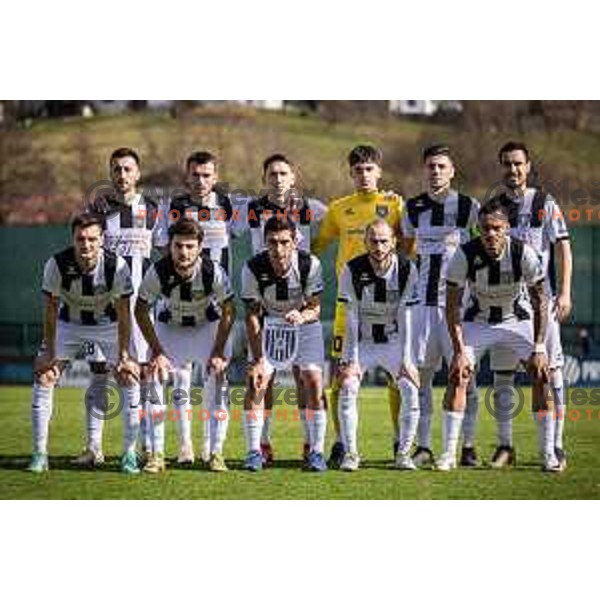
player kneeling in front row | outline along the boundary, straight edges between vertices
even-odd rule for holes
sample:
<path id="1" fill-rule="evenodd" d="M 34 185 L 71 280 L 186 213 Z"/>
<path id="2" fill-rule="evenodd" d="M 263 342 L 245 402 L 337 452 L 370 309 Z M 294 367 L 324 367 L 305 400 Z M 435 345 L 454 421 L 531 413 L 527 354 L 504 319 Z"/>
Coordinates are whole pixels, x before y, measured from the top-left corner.
<path id="1" fill-rule="evenodd" d="M 253 360 L 248 369 L 248 385 L 244 405 L 244 427 L 248 452 L 245 463 L 246 470 L 255 471 L 262 469 L 262 456 L 260 446 L 264 417 L 264 399 L 269 382 L 275 375 L 275 370 L 297 365 L 300 372 L 301 388 L 304 395 L 305 421 L 308 429 L 310 449 L 306 466 L 311 471 L 326 471 L 326 463 L 323 455 L 327 420 L 322 394 L 322 371 L 324 360 L 322 328 L 320 322 L 320 295 L 323 291 L 321 265 L 315 256 L 297 249 L 297 235 L 295 222 L 275 216 L 265 224 L 264 233 L 267 250 L 260 253 L 245 264 L 242 273 L 242 298 L 247 304 L 246 321 L 247 337 Z"/>
<path id="2" fill-rule="evenodd" d="M 128 357 L 131 325 L 129 307 L 129 299 L 133 292 L 130 273 L 125 260 L 101 249 L 104 224 L 102 217 L 85 213 L 75 218 L 72 224 L 73 245 L 50 258 L 45 265 L 42 289 L 45 295 L 45 306 L 42 350 L 35 360 L 32 411 L 33 454 L 29 470 L 38 473 L 48 470 L 47 448 L 49 424 L 52 412 L 54 388 L 65 366 L 82 350 L 87 354 L 95 354 L 101 362 L 105 361 L 115 367 L 115 374 L 121 389 L 125 422 L 124 450 L 122 470 L 129 473 L 138 472 L 135 448 L 139 427 L 138 413 L 139 395 L 139 366 Z M 100 453 L 101 429 L 88 430 L 87 447 Z M 86 410 L 104 414 L 105 408 L 93 406 L 86 406 Z"/>
<path id="3" fill-rule="evenodd" d="M 227 398 L 220 393 L 221 386 L 216 383 L 222 376 L 226 367 L 225 346 L 235 318 L 233 295 L 228 278 L 223 269 L 208 257 L 204 258 L 201 253 L 203 230 L 197 222 L 189 219 L 182 219 L 169 228 L 169 250 L 167 255 L 156 263 L 146 272 L 140 288 L 135 310 L 136 320 L 152 352 L 151 367 L 155 377 L 164 383 L 173 369 L 181 369 L 191 361 L 203 366 L 204 382 L 203 398 L 211 420 L 209 469 L 213 471 L 227 471 L 222 452 L 229 419 Z M 143 470 L 153 473 L 164 470 L 164 432 L 160 431 L 164 426 L 165 398 L 158 398 L 152 407 L 153 457 Z M 154 326 L 149 316 L 149 308 L 159 301 L 157 322 Z M 189 419 L 191 415 L 180 413 L 180 418 Z"/>
<path id="4" fill-rule="evenodd" d="M 493 348 L 511 352 L 516 366 L 519 361 L 527 363 L 533 383 L 532 398 L 533 415 L 538 425 L 540 448 L 544 461 L 544 470 L 555 471 L 560 468 L 554 452 L 554 420 L 547 385 L 547 364 L 544 344 L 547 316 L 547 300 L 544 290 L 544 277 L 541 263 L 533 249 L 519 240 L 509 236 L 509 217 L 507 209 L 498 201 L 492 199 L 479 212 L 481 237 L 462 245 L 450 262 L 447 277 L 447 321 L 454 352 L 450 368 L 450 381 L 446 392 L 443 431 L 443 453 L 436 465 L 439 470 L 447 471 L 456 467 L 456 448 L 465 409 L 466 388 L 477 360 L 488 350 Z M 460 310 L 464 287 L 468 282 L 472 303 L 466 310 L 461 324 Z M 530 302 L 523 293 L 523 286 L 527 286 Z"/>
<path id="5" fill-rule="evenodd" d="M 360 461 L 357 446 L 358 412 L 357 404 L 361 378 L 365 370 L 379 366 L 385 369 L 389 378 L 400 390 L 402 402 L 398 425 L 400 434 L 396 460 L 396 468 L 411 470 L 417 469 L 410 457 L 410 450 L 415 436 L 419 418 L 418 373 L 413 361 L 410 328 L 410 307 L 406 306 L 407 301 L 414 300 L 418 278 L 416 266 L 405 257 L 395 253 L 396 238 L 390 225 L 382 219 L 368 225 L 364 241 L 368 252 L 349 261 L 341 273 L 339 300 L 346 305 L 346 341 L 342 358 L 338 370 L 338 379 L 340 387 L 339 404 L 339 418 L 343 444 L 346 451 L 340 469 L 348 471 L 358 470 Z"/>

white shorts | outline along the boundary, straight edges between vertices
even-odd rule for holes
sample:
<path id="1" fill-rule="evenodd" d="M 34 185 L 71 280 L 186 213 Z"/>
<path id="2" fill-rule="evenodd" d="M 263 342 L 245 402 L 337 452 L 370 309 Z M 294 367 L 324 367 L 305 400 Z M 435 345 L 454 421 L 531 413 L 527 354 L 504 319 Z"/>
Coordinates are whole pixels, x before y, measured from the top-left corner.
<path id="1" fill-rule="evenodd" d="M 131 332 L 129 350 L 130 357 L 137 362 L 141 364 L 149 362 L 150 356 L 149 347 L 142 333 L 137 324 L 134 313 L 136 297 L 131 295 L 130 303 Z M 84 358 L 89 362 L 103 362 L 100 353 L 96 352 Z M 152 322 L 154 322 L 154 316 L 151 311 L 149 315 Z"/>
<path id="2" fill-rule="evenodd" d="M 301 371 L 314 370 L 322 371 L 325 359 L 323 334 L 321 322 L 301 324 L 298 329 L 298 351 L 293 366 L 298 366 Z M 266 369 L 268 375 L 276 370 L 266 359 Z"/>
<path id="3" fill-rule="evenodd" d="M 381 367 L 393 378 L 397 378 L 403 363 L 402 343 L 400 339 L 396 339 L 386 343 L 377 344 L 371 343 L 359 343 L 358 351 L 359 355 L 358 361 L 361 375 L 366 371 L 375 367 Z"/>
<path id="4" fill-rule="evenodd" d="M 416 305 L 413 310 L 413 339 L 415 356 L 418 367 L 437 370 L 441 365 L 442 357 L 449 363 L 453 353 L 452 345 L 448 331 L 444 307 L 421 305 Z"/>
<path id="5" fill-rule="evenodd" d="M 204 370 L 212 351 L 218 326 L 218 321 L 205 323 L 195 327 L 185 327 L 157 322 L 155 326 L 156 333 L 162 347 L 175 368 L 183 368 L 189 363 L 197 363 Z"/>
<path id="6" fill-rule="evenodd" d="M 56 341 L 56 357 L 60 360 L 72 360 L 82 354 L 87 362 L 105 362 L 115 365 L 118 361 L 118 327 L 116 322 L 105 325 L 81 325 L 74 323 L 67 323 L 59 320 L 57 324 Z"/>
<path id="7" fill-rule="evenodd" d="M 463 323 L 463 334 L 466 352 L 474 366 L 481 357 L 490 349 L 502 350 L 505 354 L 507 368 L 504 370 L 513 370 L 518 366 L 519 362 L 528 360 L 534 349 L 533 323 L 530 319 L 526 321 L 510 321 L 506 323 L 493 324 L 472 322 Z"/>
<path id="8" fill-rule="evenodd" d="M 546 352 L 548 363 L 550 369 L 562 367 L 564 364 L 564 357 L 561 340 L 560 331 L 560 324 L 553 310 L 554 298 L 550 298 L 548 308 L 548 318 L 545 339 Z M 493 349 L 490 351 L 490 367 L 492 371 L 509 371 L 513 369 L 514 361 L 512 355 L 504 349 Z"/>

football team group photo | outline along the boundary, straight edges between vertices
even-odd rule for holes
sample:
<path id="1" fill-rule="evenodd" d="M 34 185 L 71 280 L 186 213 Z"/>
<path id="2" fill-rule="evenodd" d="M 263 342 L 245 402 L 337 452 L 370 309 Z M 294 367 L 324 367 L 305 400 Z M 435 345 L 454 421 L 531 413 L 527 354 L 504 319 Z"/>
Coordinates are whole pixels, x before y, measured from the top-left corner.
<path id="1" fill-rule="evenodd" d="M 594 260 L 581 241 L 583 210 L 573 211 L 550 184 L 539 136 L 494 134 L 489 155 L 463 156 L 464 147 L 442 132 L 402 146 L 414 166 L 404 182 L 388 165 L 399 160 L 397 147 L 388 151 L 374 125 L 373 136 L 345 146 L 333 166 L 345 191 L 333 197 L 305 184 L 307 155 L 285 143 L 253 158 L 258 170 L 242 179 L 255 181 L 256 191 L 241 188 L 229 159 L 237 145 L 235 128 L 226 147 L 187 138 L 180 149 L 175 175 L 146 177 L 146 156 L 153 148 L 133 137 L 100 152 L 104 179 L 80 181 L 85 193 L 63 214 L 60 232 L 51 242 L 39 237 L 40 251 L 15 258 L 36 271 L 21 302 L 35 302 L 38 326 L 23 357 L 1 371 L 4 397 L 14 408 L 4 414 L 0 479 L 8 476 L 15 496 L 134 497 L 404 497 L 493 497 L 496 485 L 503 497 L 540 497 L 565 494 L 570 476 L 590 486 L 596 467 L 586 463 L 585 450 L 595 427 L 594 390 L 581 383 L 590 371 L 592 326 L 583 327 L 573 289 L 593 282 L 576 282 L 579 257 Z M 464 164 L 483 163 L 490 182 L 471 193 Z M 570 395 L 575 386 L 585 397 L 583 404 Z M 4 215 L 4 231 L 19 232 Z M 30 227 L 30 244 L 41 228 Z"/>

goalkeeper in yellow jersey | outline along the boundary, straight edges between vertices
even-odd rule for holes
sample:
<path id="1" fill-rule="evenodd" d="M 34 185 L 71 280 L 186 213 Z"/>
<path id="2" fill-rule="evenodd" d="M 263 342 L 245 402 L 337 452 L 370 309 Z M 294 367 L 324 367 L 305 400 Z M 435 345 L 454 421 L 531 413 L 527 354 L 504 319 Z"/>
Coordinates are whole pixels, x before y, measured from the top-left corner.
<path id="1" fill-rule="evenodd" d="M 362 145 L 354 148 L 349 154 L 348 159 L 350 174 L 356 191 L 351 195 L 334 200 L 329 205 L 329 209 L 321 224 L 318 236 L 311 246 L 315 254 L 320 254 L 335 240 L 339 241 L 336 262 L 336 273 L 338 280 L 341 272 L 346 263 L 366 251 L 364 245 L 365 231 L 368 224 L 379 218 L 385 219 L 391 226 L 395 232 L 399 232 L 403 209 L 402 198 L 395 194 L 378 191 L 378 184 L 382 174 L 382 151 L 374 146 Z M 345 449 L 341 440 L 338 413 L 338 403 L 339 387 L 334 378 L 330 396 L 330 414 L 334 423 L 336 434 L 336 440 L 331 450 L 330 463 L 331 467 L 339 467 L 344 457 Z M 338 302 L 336 306 L 332 345 L 332 357 L 337 360 L 342 354 L 345 330 L 344 305 Z M 394 441 L 394 457 L 396 453 L 398 434 L 398 415 L 400 404 L 400 397 L 396 386 L 390 382 L 389 386 L 390 411 L 395 434 Z"/>

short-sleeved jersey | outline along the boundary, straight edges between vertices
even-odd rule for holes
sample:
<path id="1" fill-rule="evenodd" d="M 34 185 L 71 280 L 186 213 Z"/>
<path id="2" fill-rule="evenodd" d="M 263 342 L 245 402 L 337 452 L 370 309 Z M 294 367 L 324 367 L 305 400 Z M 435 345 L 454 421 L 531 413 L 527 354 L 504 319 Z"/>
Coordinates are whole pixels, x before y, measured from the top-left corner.
<path id="1" fill-rule="evenodd" d="M 219 306 L 234 297 L 227 274 L 219 265 L 210 260 L 199 259 L 190 278 L 184 280 L 176 271 L 171 256 L 167 255 L 158 261 L 147 271 L 139 291 L 139 298 L 150 305 L 158 304 L 157 317 L 158 321 L 184 327 L 197 327 L 208 321 L 217 321 L 220 317 Z"/>
<path id="2" fill-rule="evenodd" d="M 418 272 L 415 264 L 401 255 L 394 254 L 391 265 L 384 275 L 376 274 L 366 253 L 351 260 L 342 270 L 338 300 L 346 305 L 348 311 L 356 317 L 358 324 L 358 341 L 374 343 L 386 343 L 398 337 L 400 331 L 399 310 L 413 301 L 417 292 Z M 358 351 L 356 344 L 347 343 L 345 349 L 345 360 L 356 360 Z"/>
<path id="3" fill-rule="evenodd" d="M 343 267 L 348 261 L 365 252 L 364 239 L 366 229 L 369 224 L 379 218 L 385 219 L 395 231 L 399 231 L 400 223 L 403 211 L 403 202 L 400 196 L 377 191 L 378 192 L 360 192 L 332 201 L 320 227 L 318 235 L 312 247 L 314 253 L 320 255 L 336 239 L 339 243 L 336 262 L 336 273 L 339 278 Z"/>
<path id="4" fill-rule="evenodd" d="M 124 258 L 130 270 L 134 290 L 138 289 L 145 272 L 150 265 L 152 248 L 159 245 L 159 240 L 161 225 L 164 218 L 162 203 L 141 193 L 125 202 L 112 197 L 105 197 L 95 202 L 92 211 L 103 215 L 106 221 L 106 227 L 104 235 L 104 244 L 105 248 Z"/>
<path id="5" fill-rule="evenodd" d="M 274 216 L 287 217 L 295 223 L 297 228 L 298 248 L 309 253 L 315 229 L 318 223 L 322 221 L 327 211 L 327 206 L 317 199 L 301 197 L 293 207 L 283 208 L 270 200 L 266 195 L 255 199 L 251 199 L 245 204 L 241 213 L 242 224 L 241 229 L 246 229 L 250 232 L 253 255 L 265 250 L 264 229 L 267 221 Z"/>
<path id="6" fill-rule="evenodd" d="M 515 238 L 509 237 L 502 255 L 499 259 L 491 259 L 483 247 L 482 238 L 477 238 L 461 246 L 450 260 L 447 276 L 447 284 L 462 287 L 468 282 L 470 294 L 469 304 L 464 313 L 463 320 L 467 322 L 473 321 L 494 324 L 511 320 L 527 320 L 531 318 L 531 308 L 527 298 L 527 294 L 523 294 L 523 286 L 531 286 L 543 280 L 544 276 L 541 263 L 535 251 L 528 245 Z"/>
<path id="7" fill-rule="evenodd" d="M 226 273 L 231 274 L 231 242 L 233 210 L 229 196 L 213 191 L 200 205 L 188 194 L 180 195 L 173 198 L 170 203 L 168 213 L 168 218 L 164 220 L 164 225 L 161 229 L 160 236 L 160 245 L 165 247 L 168 243 L 168 227 L 182 218 L 195 219 L 200 225 L 204 234 L 202 249 L 203 257 L 208 258 L 222 267 Z"/>
<path id="8" fill-rule="evenodd" d="M 298 251 L 293 253 L 290 267 L 287 274 L 280 277 L 275 274 L 267 252 L 263 251 L 245 263 L 242 272 L 242 289 L 241 296 L 244 301 L 249 303 L 256 302 L 261 305 L 266 315 L 278 317 L 282 317 L 292 310 L 300 310 L 305 307 L 307 300 L 323 292 L 323 284 L 321 264 L 316 257 L 303 251 Z"/>
<path id="9" fill-rule="evenodd" d="M 497 198 L 508 208 L 511 228 L 511 235 L 530 245 L 536 252 L 542 263 L 543 270 L 546 275 L 546 293 L 551 294 L 556 294 L 556 274 L 554 262 L 554 244 L 559 241 L 569 239 L 569 232 L 563 214 L 554 198 L 541 190 L 533 188 L 527 188 L 522 197 L 512 199 L 504 193 Z"/>
<path id="10" fill-rule="evenodd" d="M 474 199 L 461 194 L 452 189 L 444 198 L 432 198 L 425 193 L 406 201 L 405 210 L 402 220 L 403 236 L 416 239 L 417 264 L 419 272 L 419 297 L 421 303 L 430 306 L 445 306 L 446 293 L 445 282 L 448 263 L 458 247 L 471 239 L 471 231 L 476 227 L 478 220 L 479 203 Z"/>
<path id="11" fill-rule="evenodd" d="M 133 295 L 133 288 L 129 269 L 124 259 L 108 251 L 101 251 L 96 266 L 90 272 L 83 272 L 76 261 L 74 247 L 69 247 L 50 258 L 45 264 L 42 287 L 44 293 L 60 298 L 59 320 L 66 322 L 89 326 L 103 325 L 117 321 L 117 316 L 113 301 Z"/>

